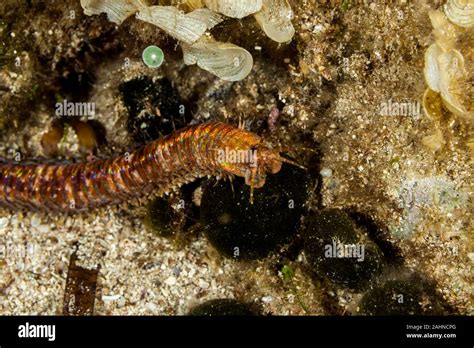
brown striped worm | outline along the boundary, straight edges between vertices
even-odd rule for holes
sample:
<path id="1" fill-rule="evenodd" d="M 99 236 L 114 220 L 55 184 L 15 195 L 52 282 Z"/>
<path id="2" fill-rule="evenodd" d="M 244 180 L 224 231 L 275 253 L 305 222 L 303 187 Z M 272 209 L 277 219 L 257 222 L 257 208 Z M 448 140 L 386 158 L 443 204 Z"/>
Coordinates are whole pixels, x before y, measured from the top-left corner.
<path id="1" fill-rule="evenodd" d="M 246 184 L 251 187 L 250 200 L 253 201 L 253 189 L 264 186 L 267 173 L 278 173 L 283 162 L 298 166 L 297 164 L 280 156 L 279 150 L 273 149 L 256 134 L 225 123 L 213 122 L 186 127 L 155 141 L 136 151 L 109 159 L 67 164 L 28 164 L 10 163 L 0 164 L 0 207 L 12 210 L 28 210 L 72 213 L 85 211 L 102 206 L 122 203 L 135 197 L 142 197 L 151 194 L 163 195 L 177 189 L 182 185 L 204 176 L 234 176 L 244 177 Z"/>

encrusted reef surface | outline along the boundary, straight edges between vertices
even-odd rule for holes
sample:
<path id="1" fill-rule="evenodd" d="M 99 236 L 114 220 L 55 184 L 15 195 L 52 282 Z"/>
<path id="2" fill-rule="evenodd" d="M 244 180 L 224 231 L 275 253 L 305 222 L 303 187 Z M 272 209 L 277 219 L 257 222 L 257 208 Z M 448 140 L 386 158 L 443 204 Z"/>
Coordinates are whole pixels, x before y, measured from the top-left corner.
<path id="1" fill-rule="evenodd" d="M 424 138 L 434 133 L 433 120 L 423 110 L 425 50 L 435 41 L 429 11 L 443 8 L 444 2 L 412 1 L 290 1 L 294 34 L 290 43 L 278 43 L 267 36 L 254 17 L 225 18 L 207 31 L 218 42 L 235 44 L 251 54 L 254 64 L 248 76 L 238 81 L 226 81 L 196 65 L 185 65 L 181 43 L 163 30 L 132 15 L 117 26 L 105 14 L 86 16 L 79 1 L 3 1 L 0 5 L 0 157 L 13 161 L 90 160 L 124 153 L 186 125 L 212 121 L 241 123 L 274 145 L 285 147 L 286 156 L 307 167 L 307 171 L 285 164 L 280 172 L 268 178 L 265 187 L 255 190 L 255 204 L 249 204 L 249 189 L 239 177 L 230 182 L 206 178 L 187 185 L 172 195 L 149 202 L 142 200 L 72 216 L 0 211 L 0 314 L 66 314 L 70 313 L 168 315 L 195 313 L 304 315 L 441 314 L 474 314 L 472 302 L 473 246 L 471 124 L 442 106 L 436 129 L 442 132 L 442 146 L 426 146 Z M 65 301 L 85 294 L 68 294 L 68 282 L 80 268 L 93 272 L 93 308 L 78 309 Z M 470 80 L 464 95 L 472 97 L 472 42 L 472 28 L 465 27 L 458 42 Z M 142 51 L 153 44 L 164 51 L 164 63 L 158 68 L 149 68 L 142 59 Z M 148 1 L 148 5 L 173 5 L 189 13 L 191 1 Z M 77 269 L 70 271 L 71 259 Z"/>

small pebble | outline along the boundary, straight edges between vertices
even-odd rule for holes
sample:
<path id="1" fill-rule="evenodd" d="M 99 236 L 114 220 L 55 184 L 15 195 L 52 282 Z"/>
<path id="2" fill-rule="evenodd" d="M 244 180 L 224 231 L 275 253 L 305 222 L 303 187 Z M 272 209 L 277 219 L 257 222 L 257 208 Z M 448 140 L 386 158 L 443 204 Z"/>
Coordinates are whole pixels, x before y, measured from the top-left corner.
<path id="1" fill-rule="evenodd" d="M 198 286 L 203 289 L 208 289 L 210 284 L 202 279 L 199 279 Z"/>
<path id="2" fill-rule="evenodd" d="M 332 175 L 332 169 L 328 168 L 324 168 L 320 171 L 320 175 L 323 177 L 331 177 Z"/>
<path id="3" fill-rule="evenodd" d="M 117 303 L 117 307 L 120 308 L 124 307 L 126 302 L 126 301 L 125 297 L 121 295 L 118 300 Z"/>
<path id="4" fill-rule="evenodd" d="M 37 227 L 38 232 L 43 233 L 47 233 L 50 229 L 51 228 L 47 225 L 43 224 L 38 226 Z"/>
<path id="5" fill-rule="evenodd" d="M 152 312 L 155 312 L 157 309 L 158 308 L 156 304 L 152 303 L 147 303 L 146 306 L 146 308 Z"/>
<path id="6" fill-rule="evenodd" d="M 102 297 L 102 301 L 106 302 L 110 302 L 115 301 L 119 299 L 121 295 L 117 294 L 118 295 L 103 295 Z"/>
<path id="7" fill-rule="evenodd" d="M 36 228 L 37 227 L 41 224 L 41 218 L 37 215 L 33 215 L 31 219 L 31 226 Z"/>
<path id="8" fill-rule="evenodd" d="M 271 303 L 273 300 L 272 296 L 264 296 L 266 297 L 262 297 L 262 302 L 267 303 Z"/>
<path id="9" fill-rule="evenodd" d="M 171 286 L 175 285 L 177 282 L 177 280 L 175 276 L 171 276 L 165 280 L 165 284 Z"/>
<path id="10" fill-rule="evenodd" d="M 4 228 L 8 226 L 9 222 L 9 219 L 5 217 L 4 218 L 0 218 L 0 228 Z"/>

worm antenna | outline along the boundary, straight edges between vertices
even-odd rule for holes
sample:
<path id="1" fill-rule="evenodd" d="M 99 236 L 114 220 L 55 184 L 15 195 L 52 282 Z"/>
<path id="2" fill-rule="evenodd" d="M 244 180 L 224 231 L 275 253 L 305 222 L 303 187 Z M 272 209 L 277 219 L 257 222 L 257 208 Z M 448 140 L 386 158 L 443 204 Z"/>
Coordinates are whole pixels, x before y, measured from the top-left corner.
<path id="1" fill-rule="evenodd" d="M 317 151 L 313 149 L 307 147 L 299 146 L 280 146 L 275 148 L 275 150 L 279 152 L 287 152 L 294 153 L 296 149 L 297 150 L 301 150 L 310 152 L 315 153 L 317 153 Z"/>
<path id="2" fill-rule="evenodd" d="M 307 168 L 299 164 L 298 163 L 283 157 L 279 156 L 277 158 L 278 161 L 292 165 L 304 170 L 307 170 Z"/>

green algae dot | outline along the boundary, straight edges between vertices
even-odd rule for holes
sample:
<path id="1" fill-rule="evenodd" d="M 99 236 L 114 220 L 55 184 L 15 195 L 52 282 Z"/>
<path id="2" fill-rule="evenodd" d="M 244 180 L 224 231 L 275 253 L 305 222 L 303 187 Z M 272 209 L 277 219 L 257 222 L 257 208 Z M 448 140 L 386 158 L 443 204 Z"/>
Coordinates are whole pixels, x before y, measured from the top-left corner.
<path id="1" fill-rule="evenodd" d="M 142 58 L 144 62 L 148 67 L 152 68 L 156 68 L 160 67 L 164 60 L 164 55 L 163 51 L 159 47 L 152 45 L 153 46 L 148 46 L 143 52 L 142 54 Z"/>

